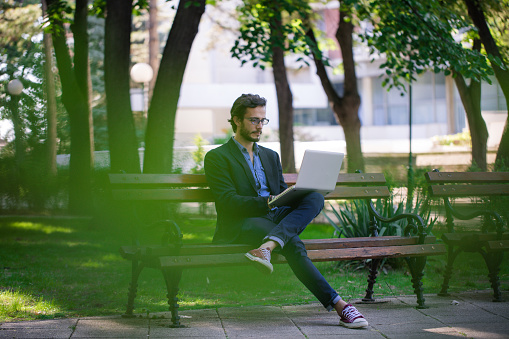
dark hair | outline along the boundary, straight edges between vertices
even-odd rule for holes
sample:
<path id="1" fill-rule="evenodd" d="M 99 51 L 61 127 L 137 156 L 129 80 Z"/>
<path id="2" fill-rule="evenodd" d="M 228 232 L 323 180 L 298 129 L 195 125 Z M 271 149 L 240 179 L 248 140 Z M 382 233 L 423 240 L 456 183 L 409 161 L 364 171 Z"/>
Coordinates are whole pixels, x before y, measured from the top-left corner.
<path id="1" fill-rule="evenodd" d="M 261 106 L 266 106 L 266 99 L 258 95 L 252 94 L 243 94 L 236 99 L 230 111 L 231 117 L 228 121 L 229 121 L 231 125 L 234 132 L 236 132 L 237 126 L 232 118 L 235 116 L 240 117 L 238 118 L 243 119 L 246 112 L 246 108 L 255 108 Z"/>

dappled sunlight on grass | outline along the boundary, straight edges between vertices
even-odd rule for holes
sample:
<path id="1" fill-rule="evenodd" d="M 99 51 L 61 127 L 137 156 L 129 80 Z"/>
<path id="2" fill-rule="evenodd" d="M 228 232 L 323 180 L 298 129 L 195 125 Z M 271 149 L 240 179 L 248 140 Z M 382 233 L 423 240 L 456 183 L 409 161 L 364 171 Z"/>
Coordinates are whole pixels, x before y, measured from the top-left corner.
<path id="1" fill-rule="evenodd" d="M 132 264 L 120 256 L 118 247 L 130 244 L 129 232 L 122 228 L 95 226 L 88 223 L 64 220 L 40 222 L 0 221 L 0 321 L 23 320 L 64 316 L 68 317 L 121 314 L 125 311 Z M 252 266 L 242 266 L 184 270 L 179 292 L 180 304 L 183 309 L 260 305 L 273 305 L 303 303 L 317 300 L 296 278 L 288 265 L 275 265 L 275 272 L 269 276 L 262 275 Z M 317 263 L 317 267 L 345 300 L 364 297 L 368 273 L 365 268 L 355 270 L 359 265 L 342 266 L 335 263 Z M 161 272 L 145 268 L 140 276 L 135 304 L 135 313 L 167 311 L 168 306 L 166 287 Z M 489 289 L 485 266 L 480 255 L 466 253 L 459 257 L 451 284 L 451 292 L 473 289 Z M 406 265 L 379 274 L 375 288 L 375 297 L 398 295 L 414 295 Z M 215 220 L 180 220 L 185 243 L 199 243 L 210 242 L 215 228 Z M 435 293 L 439 291 L 445 264 L 443 255 L 429 258 L 423 281 L 426 293 Z M 302 235 L 303 238 L 327 238 L 332 236 L 332 226 L 311 224 Z M 162 230 L 144 230 L 144 244 L 158 244 L 161 238 Z M 502 291 L 508 290 L 508 261 L 504 261 L 500 274 Z"/>
<path id="2" fill-rule="evenodd" d="M 0 321 L 22 319 L 26 320 L 29 319 L 43 319 L 50 316 L 52 318 L 56 316 L 62 315 L 61 310 L 55 303 L 53 300 L 49 301 L 43 299 L 43 297 L 36 297 L 23 291 L 4 290 L 6 291 L 0 291 Z"/>
<path id="3" fill-rule="evenodd" d="M 50 234 L 58 232 L 59 233 L 66 233 L 68 234 L 73 232 L 74 231 L 70 228 L 66 227 L 49 225 L 45 224 L 29 222 L 14 222 L 10 223 L 11 227 L 24 230 L 36 231 L 40 231 L 46 234 Z"/>

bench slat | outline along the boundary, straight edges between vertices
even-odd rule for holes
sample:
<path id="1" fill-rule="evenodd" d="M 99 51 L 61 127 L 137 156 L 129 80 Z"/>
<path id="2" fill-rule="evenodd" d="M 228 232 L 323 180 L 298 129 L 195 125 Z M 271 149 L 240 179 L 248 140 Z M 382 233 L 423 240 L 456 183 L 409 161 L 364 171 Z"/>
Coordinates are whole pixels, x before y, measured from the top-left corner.
<path id="1" fill-rule="evenodd" d="M 322 250 L 314 250 L 308 251 L 308 255 L 311 260 L 316 262 L 327 261 L 357 260 L 379 258 L 388 258 L 413 256 L 439 255 L 446 253 L 445 245 L 441 244 L 425 244 L 423 245 L 413 245 L 361 248 L 336 249 Z M 162 268 L 189 268 L 219 266 L 241 265 L 252 264 L 249 260 L 245 258 L 244 253 L 237 253 L 235 254 L 197 255 L 166 256 L 160 257 L 160 263 Z M 281 255 L 277 253 L 274 257 L 273 263 L 284 263 L 286 259 Z"/>
<path id="2" fill-rule="evenodd" d="M 211 190 L 207 188 L 185 189 L 154 189 L 144 188 L 140 189 L 132 188 L 126 189 L 112 189 L 112 195 L 115 200 L 133 201 L 157 201 L 180 202 L 213 202 L 214 198 Z M 390 192 L 386 186 L 361 187 L 344 187 L 338 186 L 334 191 L 328 194 L 325 198 L 330 200 L 333 199 L 355 199 L 378 198 L 385 198 L 390 196 Z"/>
<path id="3" fill-rule="evenodd" d="M 201 174 L 109 174 L 110 182 L 113 185 L 139 186 L 146 185 L 166 187 L 173 186 L 183 186 L 204 187 L 208 186 L 205 175 Z M 381 173 L 339 173 L 337 181 L 337 185 L 355 184 L 360 185 L 384 185 L 386 182 L 384 175 Z M 295 185 L 298 175 L 295 173 L 283 173 L 284 181 L 289 185 Z"/>
<path id="4" fill-rule="evenodd" d="M 142 184 L 174 186 L 208 186 L 204 175 L 200 174 L 109 174 L 110 183 L 116 185 Z"/>
<path id="5" fill-rule="evenodd" d="M 384 247 L 357 248 L 318 250 L 308 251 L 308 255 L 312 261 L 318 262 L 323 261 L 333 261 L 356 260 L 380 258 L 413 257 L 417 256 L 438 255 L 447 253 L 445 245 L 441 244 L 423 244 L 421 245 L 386 246 Z"/>
<path id="6" fill-rule="evenodd" d="M 411 245 L 418 244 L 418 237 L 382 236 L 384 237 L 369 237 L 347 238 L 321 239 L 311 239 L 303 240 L 307 250 L 331 249 L 342 248 L 367 247 L 396 246 L 394 245 Z M 436 238 L 433 236 L 429 236 L 425 238 L 425 243 L 427 244 L 436 242 Z"/>
<path id="7" fill-rule="evenodd" d="M 428 172 L 424 175 L 429 183 L 480 183 L 505 183 L 509 182 L 509 172 Z"/>
<path id="8" fill-rule="evenodd" d="M 333 249 L 340 248 L 373 247 L 405 245 L 413 245 L 418 244 L 418 237 L 408 237 L 387 236 L 375 238 L 373 237 L 322 239 L 309 239 L 303 240 L 307 250 Z M 178 255 L 195 255 L 244 253 L 254 248 L 251 245 L 237 244 L 222 245 L 206 243 L 208 244 L 187 244 L 182 246 Z M 123 258 L 128 259 L 132 259 L 138 252 L 142 256 L 164 256 L 175 255 L 175 247 L 171 246 L 166 246 L 159 245 L 155 246 L 144 246 L 140 247 L 134 246 L 122 246 L 120 252 Z M 425 244 L 436 243 L 436 238 L 428 235 L 425 240 Z"/>
<path id="9" fill-rule="evenodd" d="M 431 194 L 435 197 L 458 197 L 481 196 L 496 196 L 509 195 L 509 185 L 499 185 L 496 184 L 492 185 L 434 185 L 430 186 L 430 190 Z"/>
<path id="10" fill-rule="evenodd" d="M 478 241 L 486 241 L 497 240 L 497 234 L 493 232 L 489 233 L 482 233 L 467 232 L 463 233 L 442 233 L 442 240 L 452 243 L 453 242 L 460 242 L 465 239 L 469 238 L 473 239 L 474 238 Z M 506 232 L 502 234 L 502 240 L 509 240 L 509 233 Z"/>
<path id="11" fill-rule="evenodd" d="M 112 197 L 117 200 L 152 201 L 184 202 L 213 202 L 214 200 L 211 190 L 207 188 L 193 189 L 136 189 L 112 189 Z"/>
<path id="12" fill-rule="evenodd" d="M 495 241 L 488 241 L 486 245 L 486 250 L 489 252 L 500 251 L 504 251 L 509 250 L 509 240 L 497 240 Z"/>
<path id="13" fill-rule="evenodd" d="M 345 187 L 337 186 L 335 190 L 327 195 L 325 198 L 330 200 L 331 199 L 367 199 L 374 198 L 372 199 L 381 198 L 386 198 L 390 196 L 389 189 L 385 186 L 361 187 Z"/>

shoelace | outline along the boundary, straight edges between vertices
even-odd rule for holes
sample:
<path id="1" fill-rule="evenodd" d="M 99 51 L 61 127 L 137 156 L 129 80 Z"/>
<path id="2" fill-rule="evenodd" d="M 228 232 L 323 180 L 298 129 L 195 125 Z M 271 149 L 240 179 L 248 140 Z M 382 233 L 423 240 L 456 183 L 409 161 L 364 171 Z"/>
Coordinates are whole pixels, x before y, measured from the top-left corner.
<path id="1" fill-rule="evenodd" d="M 269 249 L 263 248 L 259 248 L 260 251 L 263 257 L 263 259 L 264 259 L 270 262 L 271 258 L 271 253 Z"/>
<path id="2" fill-rule="evenodd" d="M 344 317 L 351 321 L 358 317 L 363 317 L 361 313 L 354 307 L 352 306 L 348 306 L 350 307 L 345 308 L 342 313 Z"/>

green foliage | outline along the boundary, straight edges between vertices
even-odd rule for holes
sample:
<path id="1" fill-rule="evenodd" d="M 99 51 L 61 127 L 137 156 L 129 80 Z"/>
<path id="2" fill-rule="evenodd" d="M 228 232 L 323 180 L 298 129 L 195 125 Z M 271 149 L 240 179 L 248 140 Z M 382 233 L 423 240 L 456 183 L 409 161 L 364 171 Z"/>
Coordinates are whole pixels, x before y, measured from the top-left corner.
<path id="1" fill-rule="evenodd" d="M 303 22 L 303 18 L 308 18 L 311 12 L 311 8 L 307 2 L 302 0 L 291 1 L 279 0 L 264 0 L 260 1 L 245 1 L 242 5 L 238 7 L 239 15 L 239 21 L 241 25 L 239 29 L 240 34 L 230 51 L 233 57 L 239 59 L 243 65 L 249 62 L 253 62 L 253 67 L 259 67 L 263 69 L 272 63 L 273 47 L 279 47 L 289 53 L 311 56 L 308 46 L 305 23 Z M 308 65 L 308 61 L 301 57 L 297 61 L 301 61 Z"/>
<path id="2" fill-rule="evenodd" d="M 478 81 L 483 80 L 490 82 L 489 76 L 494 74 L 486 57 L 479 52 L 467 47 L 472 45 L 472 38 L 476 36 L 473 26 L 465 14 L 465 10 L 460 6 L 437 1 L 400 0 L 392 0 L 388 1 L 376 0 L 368 2 L 349 0 L 355 7 L 360 18 L 369 22 L 372 28 L 361 33 L 361 38 L 369 47 L 372 55 L 384 54 L 386 61 L 379 67 L 386 70 L 387 77 L 383 82 L 383 86 L 396 87 L 405 90 L 406 84 L 415 80 L 415 75 L 421 74 L 430 69 L 436 73 L 443 72 L 448 76 L 452 72 L 457 72 L 468 78 Z M 457 41 L 461 37 L 466 41 Z"/>
<path id="3" fill-rule="evenodd" d="M 335 236 L 340 237 L 367 237 L 371 236 L 369 207 L 365 200 L 353 200 L 339 203 L 339 209 L 335 208 L 333 204 L 329 203 L 330 210 L 323 210 L 322 213 L 335 229 Z M 408 207 L 404 200 L 396 202 L 394 196 L 389 199 L 385 200 L 378 199 L 374 204 L 375 209 L 383 218 L 389 218 L 402 213 L 421 213 L 425 216 L 424 221 L 428 226 L 428 230 L 431 230 L 436 219 L 432 219 L 425 204 L 425 199 L 417 199 L 415 205 Z M 378 227 L 378 232 L 380 236 L 400 236 L 404 235 L 404 230 L 408 223 L 406 219 L 400 220 L 388 223 L 384 222 L 379 222 Z M 337 221 L 334 221 L 326 212 L 331 212 Z"/>
<path id="4" fill-rule="evenodd" d="M 200 134 L 197 134 L 194 139 L 194 143 L 197 148 L 196 150 L 192 152 L 192 156 L 195 166 L 191 169 L 191 173 L 196 174 L 200 174 L 205 173 L 204 170 L 204 161 L 205 153 L 206 153 L 203 147 L 206 143 L 204 139 L 202 138 Z"/>
<path id="5" fill-rule="evenodd" d="M 455 146 L 471 146 L 471 138 L 470 133 L 467 129 L 463 132 L 452 135 L 438 136 L 433 137 L 433 143 L 438 145 Z"/>

